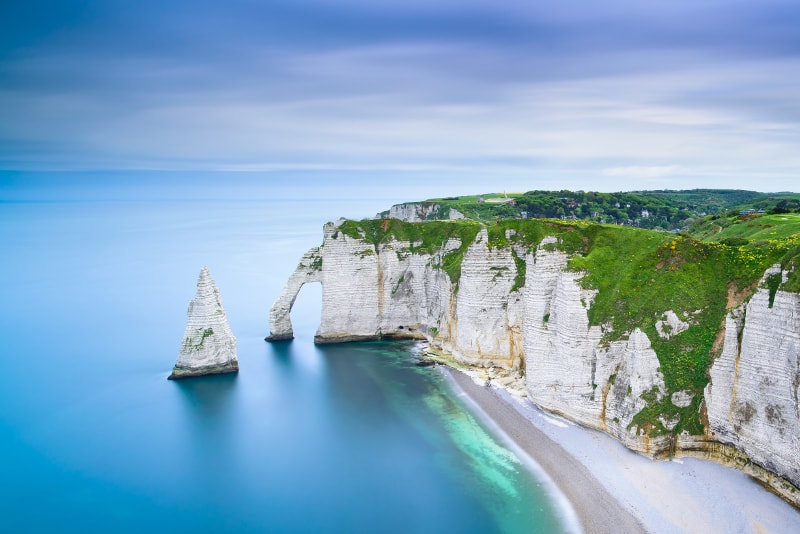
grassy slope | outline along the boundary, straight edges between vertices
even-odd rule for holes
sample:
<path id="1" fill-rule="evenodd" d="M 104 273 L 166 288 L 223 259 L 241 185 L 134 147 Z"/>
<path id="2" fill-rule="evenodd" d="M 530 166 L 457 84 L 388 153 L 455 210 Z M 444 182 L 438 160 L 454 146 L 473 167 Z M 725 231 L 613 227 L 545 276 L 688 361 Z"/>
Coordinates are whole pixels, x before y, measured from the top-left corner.
<path id="1" fill-rule="evenodd" d="M 752 240 L 765 240 L 786 238 L 800 233 L 800 213 L 788 213 L 786 214 L 765 215 L 752 217 L 744 216 L 725 216 L 712 219 L 707 219 L 700 223 L 692 233 L 708 241 L 720 241 L 724 239 L 737 237 Z"/>
<path id="2" fill-rule="evenodd" d="M 730 209 L 759 208 L 767 210 L 783 205 L 788 208 L 800 208 L 800 195 L 792 193 L 760 193 L 752 191 L 695 189 L 679 191 L 650 191 L 607 193 L 576 191 L 530 191 L 523 193 L 509 193 L 437 198 L 423 202 L 442 206 L 441 210 L 433 210 L 428 214 L 429 219 L 448 218 L 449 208 L 456 209 L 468 217 L 481 222 L 490 222 L 505 218 L 519 217 L 522 210 L 532 218 L 556 218 L 590 220 L 597 222 L 621 222 L 644 228 L 677 229 L 692 223 L 696 218 L 711 214 L 723 213 Z M 500 199 L 516 199 L 516 206 L 491 202 Z M 644 218 L 641 210 L 647 210 L 650 214 Z M 487 202 L 478 202 L 481 197 Z"/>
<path id="3" fill-rule="evenodd" d="M 709 242 L 728 243 L 738 245 L 742 255 L 754 254 L 767 248 L 777 248 L 783 251 L 782 255 L 774 261 L 779 261 L 785 269 L 790 269 L 795 267 L 800 256 L 800 214 L 796 213 L 752 216 L 723 216 L 706 218 L 693 227 L 692 233 L 695 237 Z M 800 292 L 800 269 L 795 268 L 789 275 L 787 282 L 781 286 L 782 290 Z"/>
<path id="4" fill-rule="evenodd" d="M 585 285 L 599 290 L 589 314 L 591 324 L 611 324 L 613 329 L 608 339 L 623 337 L 634 328 L 641 328 L 649 337 L 658 356 L 668 392 L 687 391 L 695 395 L 693 403 L 685 408 L 676 407 L 667 396 L 659 402 L 654 396 L 647 399 L 650 405 L 635 417 L 633 423 L 655 435 L 668 432 L 659 419 L 662 415 L 671 420 L 680 415 L 680 423 L 670 432 L 677 433 L 686 430 L 695 435 L 702 432 L 698 409 L 707 381 L 707 371 L 713 357 L 714 341 L 723 324 L 729 287 L 737 292 L 753 285 L 768 267 L 781 260 L 786 265 L 796 260 L 800 249 L 800 217 L 787 217 L 779 229 L 770 216 L 759 226 L 746 226 L 748 233 L 738 225 L 731 225 L 728 237 L 763 236 L 769 238 L 751 241 L 743 246 L 729 246 L 716 242 L 703 242 L 686 236 L 674 236 L 626 228 L 593 226 L 594 235 L 586 252 L 573 258 L 571 267 L 588 272 L 583 281 Z M 691 317 L 689 329 L 667 340 L 659 338 L 654 324 L 666 310 L 672 310 L 684 320 Z M 791 277 L 783 289 L 796 291 Z"/>
<path id="5" fill-rule="evenodd" d="M 474 220 L 482 222 L 492 221 L 504 217 L 513 217 L 518 215 L 519 210 L 503 203 L 493 202 L 493 200 L 504 199 L 515 199 L 521 197 L 522 193 L 507 193 L 502 194 L 491 194 L 468 196 L 453 197 L 431 200 L 448 208 L 456 209 L 467 217 Z M 486 202 L 479 202 L 479 198 L 483 198 Z"/>

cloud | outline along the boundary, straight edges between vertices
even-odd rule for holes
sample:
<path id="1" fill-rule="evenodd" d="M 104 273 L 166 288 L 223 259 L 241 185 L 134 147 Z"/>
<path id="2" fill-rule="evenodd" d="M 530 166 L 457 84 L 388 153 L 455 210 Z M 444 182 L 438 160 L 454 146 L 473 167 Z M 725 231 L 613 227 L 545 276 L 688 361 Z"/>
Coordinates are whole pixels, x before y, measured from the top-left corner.
<path id="1" fill-rule="evenodd" d="M 784 189 L 800 167 L 800 39 L 789 23 L 800 11 L 792 2 L 706 1 L 697 3 L 609 1 L 589 2 L 388 1 L 377 4 L 354 0 L 294 2 L 140 2 L 135 9 L 112 0 L 69 9 L 59 2 L 60 26 L 54 20 L 38 21 L 29 8 L 19 8 L 17 31 L 4 35 L 0 66 L 0 168 L 123 168 L 353 171 L 388 172 L 473 172 L 496 176 L 523 176 L 636 183 L 636 178 L 705 184 L 759 186 Z"/>
<path id="2" fill-rule="evenodd" d="M 602 174 L 606 176 L 620 177 L 645 178 L 657 178 L 675 174 L 681 171 L 681 167 L 673 164 L 668 166 L 633 166 L 609 168 L 602 170 Z"/>

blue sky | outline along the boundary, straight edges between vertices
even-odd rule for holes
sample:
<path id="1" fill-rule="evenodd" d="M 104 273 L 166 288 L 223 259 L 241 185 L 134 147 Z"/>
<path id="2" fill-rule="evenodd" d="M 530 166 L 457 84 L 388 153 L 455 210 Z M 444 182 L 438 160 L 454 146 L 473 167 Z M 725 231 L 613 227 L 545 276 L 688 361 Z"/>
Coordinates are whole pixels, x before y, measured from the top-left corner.
<path id="1" fill-rule="evenodd" d="M 438 182 L 477 191 L 578 188 L 600 190 L 712 187 L 731 187 L 766 191 L 797 190 L 800 154 L 800 2 L 780 0 L 563 1 L 407 0 L 182 1 L 178 0 L 26 1 L 4 2 L 0 30 L 0 170 L 82 171 L 111 170 L 248 171 L 267 180 L 296 175 L 298 184 L 326 175 L 409 180 L 408 184 Z"/>

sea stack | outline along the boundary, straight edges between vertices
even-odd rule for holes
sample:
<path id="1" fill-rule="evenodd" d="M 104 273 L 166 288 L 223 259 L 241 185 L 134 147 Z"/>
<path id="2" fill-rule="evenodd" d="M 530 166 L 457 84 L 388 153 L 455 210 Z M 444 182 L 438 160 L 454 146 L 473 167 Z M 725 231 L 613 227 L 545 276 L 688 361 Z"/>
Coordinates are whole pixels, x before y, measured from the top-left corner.
<path id="1" fill-rule="evenodd" d="M 203 267 L 198 278 L 196 296 L 189 304 L 187 312 L 188 318 L 183 340 L 175 366 L 169 379 L 179 379 L 187 377 L 234 372 L 238 372 L 238 360 L 236 350 L 236 340 L 230 329 L 217 285 L 210 275 L 206 267 Z"/>

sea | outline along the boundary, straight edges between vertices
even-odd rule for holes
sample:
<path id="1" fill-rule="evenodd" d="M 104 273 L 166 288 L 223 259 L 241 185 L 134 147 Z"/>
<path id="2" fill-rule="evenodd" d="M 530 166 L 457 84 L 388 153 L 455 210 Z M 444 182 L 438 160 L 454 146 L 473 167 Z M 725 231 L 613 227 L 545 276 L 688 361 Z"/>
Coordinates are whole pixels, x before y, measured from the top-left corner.
<path id="1" fill-rule="evenodd" d="M 321 243 L 323 223 L 341 217 L 371 217 L 398 199 L 353 188 L 350 193 L 331 194 L 331 188 L 276 187 L 266 178 L 233 183 L 215 176 L 124 174 L 0 174 L 0 275 L 3 305 L 0 314 L 0 532 L 177 532 L 552 533 L 566 530 L 561 512 L 547 485 L 459 395 L 439 370 L 414 365 L 422 345 L 411 342 L 367 342 L 317 346 L 312 342 L 322 309 L 319 284 L 304 286 L 291 313 L 296 338 L 290 342 L 267 344 L 269 310 L 304 251 Z M 167 381 L 183 336 L 187 310 L 202 266 L 207 266 L 219 287 L 231 327 L 238 340 L 239 374 Z"/>

